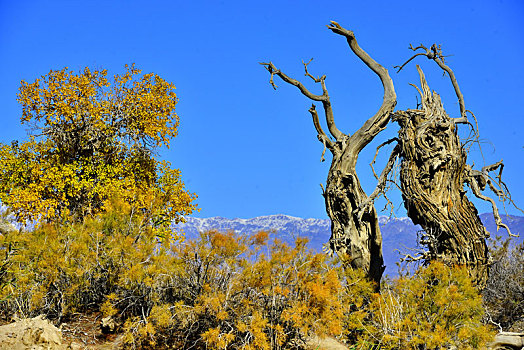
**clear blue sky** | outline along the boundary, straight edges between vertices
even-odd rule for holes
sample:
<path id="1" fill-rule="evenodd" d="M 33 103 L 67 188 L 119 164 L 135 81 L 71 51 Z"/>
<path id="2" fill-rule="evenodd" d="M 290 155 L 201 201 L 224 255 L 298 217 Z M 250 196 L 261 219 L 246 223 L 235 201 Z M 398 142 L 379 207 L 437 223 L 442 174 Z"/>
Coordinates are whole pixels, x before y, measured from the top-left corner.
<path id="1" fill-rule="evenodd" d="M 301 61 L 315 57 L 310 69 L 314 75 L 326 74 L 338 127 L 347 133 L 355 130 L 380 106 L 382 90 L 378 78 L 351 53 L 344 39 L 331 33 L 325 26 L 332 19 L 354 31 L 361 46 L 390 71 L 395 83 L 400 108 L 414 108 L 416 92 L 408 83 L 418 83 L 414 64 L 398 75 L 392 68 L 410 57 L 409 44 L 441 43 L 465 96 L 466 105 L 478 118 L 486 162 L 505 161 L 505 177 L 516 201 L 524 207 L 524 113 L 521 106 L 524 94 L 524 4 L 523 0 L 419 1 L 330 1 L 320 5 L 320 1 L 73 1 L 50 1 L 0 0 L 0 98 L 1 114 L 0 143 L 25 138 L 24 126 L 19 125 L 20 108 L 16 101 L 16 94 L 21 80 L 31 81 L 53 69 L 68 67 L 77 71 L 86 66 L 109 69 L 110 74 L 122 73 L 124 64 L 133 62 L 145 72 L 154 72 L 176 85 L 179 99 L 177 111 L 181 119 L 179 134 L 169 150 L 160 153 L 180 169 L 187 187 L 199 195 L 200 216 L 249 217 L 280 213 L 303 217 L 326 218 L 319 184 L 325 182 L 330 161 L 319 163 L 322 150 L 307 110 L 311 103 L 294 88 L 278 81 L 279 89 L 275 92 L 268 83 L 269 75 L 258 62 L 271 60 L 288 74 L 304 80 Z M 458 107 L 449 81 L 427 59 L 420 59 L 431 87 L 439 92 L 449 113 L 457 117 Z M 375 183 L 368 166 L 377 144 L 396 134 L 396 128 L 393 124 L 390 131 L 382 134 L 360 158 L 359 175 L 368 194 L 373 190 Z M 405 215 L 398 195 L 392 195 L 400 216 Z M 479 168 L 483 161 L 479 155 L 470 158 Z M 385 150 L 377 168 L 381 167 L 390 150 Z M 480 212 L 490 211 L 489 205 L 479 204 Z"/>

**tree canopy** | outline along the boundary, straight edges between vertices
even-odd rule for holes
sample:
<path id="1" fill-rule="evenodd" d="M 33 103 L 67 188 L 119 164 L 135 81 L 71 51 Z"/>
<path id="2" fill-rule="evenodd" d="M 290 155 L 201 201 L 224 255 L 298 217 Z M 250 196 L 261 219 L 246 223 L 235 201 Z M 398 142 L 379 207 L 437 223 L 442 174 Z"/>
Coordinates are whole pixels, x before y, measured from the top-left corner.
<path id="1" fill-rule="evenodd" d="M 85 68 L 82 72 L 76 73 L 68 69 L 54 70 L 30 83 L 22 81 L 17 98 L 22 107 L 21 122 L 30 126 L 29 140 L 21 143 L 0 144 L 0 200 L 12 210 L 18 221 L 39 220 L 47 221 L 67 217 L 80 218 L 103 210 L 105 200 L 115 196 L 120 196 L 137 210 L 149 214 L 156 224 L 179 220 L 182 215 L 191 213 L 195 208 L 194 200 L 196 195 L 187 191 L 180 177 L 180 170 L 171 168 L 170 162 L 155 160 L 155 150 L 162 146 L 169 147 L 170 139 L 176 136 L 180 118 L 175 112 L 176 99 L 175 86 L 153 73 L 140 75 L 141 71 L 133 65 L 125 65 L 125 73 L 109 79 L 107 70 L 92 70 Z"/>

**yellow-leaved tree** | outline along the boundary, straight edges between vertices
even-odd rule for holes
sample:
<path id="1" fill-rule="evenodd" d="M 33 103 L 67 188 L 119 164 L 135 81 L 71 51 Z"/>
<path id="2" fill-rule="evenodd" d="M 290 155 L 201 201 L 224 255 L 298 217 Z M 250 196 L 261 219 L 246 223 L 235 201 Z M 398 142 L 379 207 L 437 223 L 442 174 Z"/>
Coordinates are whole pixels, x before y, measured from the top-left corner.
<path id="1" fill-rule="evenodd" d="M 155 225 L 166 224 L 192 212 L 195 208 L 194 200 L 196 196 L 185 189 L 178 169 L 172 169 L 169 162 L 156 160 L 154 156 L 155 150 L 161 146 L 169 147 L 170 139 L 176 136 L 179 119 L 175 111 L 177 100 L 173 85 L 152 72 L 140 76 L 140 70 L 133 65 L 125 65 L 126 73 L 109 78 L 106 70 L 91 70 L 87 68 L 78 74 L 68 69 L 54 70 L 31 83 L 21 82 L 18 100 L 22 107 L 21 123 L 30 125 L 29 141 L 21 143 L 0 144 L 0 201 L 11 209 L 20 223 L 30 221 L 49 222 L 65 218 L 78 220 L 88 215 L 103 211 L 105 202 L 111 197 L 119 196 L 132 205 L 135 210 L 148 216 Z"/>

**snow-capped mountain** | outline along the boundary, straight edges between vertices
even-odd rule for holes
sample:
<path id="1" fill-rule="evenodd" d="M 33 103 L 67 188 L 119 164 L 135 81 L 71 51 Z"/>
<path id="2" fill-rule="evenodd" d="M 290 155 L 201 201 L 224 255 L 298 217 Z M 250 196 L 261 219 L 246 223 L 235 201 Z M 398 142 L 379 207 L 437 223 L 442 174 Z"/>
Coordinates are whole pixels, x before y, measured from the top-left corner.
<path id="1" fill-rule="evenodd" d="M 187 217 L 186 222 L 174 226 L 174 229 L 183 231 L 188 239 L 197 237 L 199 232 L 214 229 L 221 231 L 233 231 L 239 234 L 249 234 L 263 230 L 268 231 L 274 231 L 276 236 L 285 242 L 292 243 L 297 236 L 309 238 L 309 248 L 321 252 L 323 244 L 327 242 L 330 236 L 330 221 L 326 219 L 306 219 L 279 214 L 275 215 L 257 217 L 249 219 L 230 219 L 221 217 L 201 218 Z M 417 232 L 422 229 L 418 225 L 414 225 L 408 217 L 392 218 L 381 216 L 379 222 L 383 238 L 383 252 L 386 269 L 385 274 L 396 275 L 397 271 L 396 263 L 399 259 L 399 252 L 409 252 L 409 248 L 416 247 Z M 518 216 L 506 216 L 503 221 L 510 227 L 513 234 L 520 234 L 519 242 L 524 238 L 524 217 Z M 492 214 L 487 213 L 479 215 L 487 230 L 494 236 L 498 234 L 504 237 L 508 234 L 502 229 L 497 233 L 495 223 Z"/>

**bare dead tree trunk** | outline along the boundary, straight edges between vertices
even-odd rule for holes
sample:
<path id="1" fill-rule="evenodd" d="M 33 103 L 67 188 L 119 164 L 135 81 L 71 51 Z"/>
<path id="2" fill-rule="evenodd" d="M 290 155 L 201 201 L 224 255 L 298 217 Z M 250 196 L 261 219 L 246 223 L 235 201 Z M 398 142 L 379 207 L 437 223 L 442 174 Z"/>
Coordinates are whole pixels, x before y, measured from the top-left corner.
<path id="1" fill-rule="evenodd" d="M 502 222 L 494 201 L 481 193 L 487 186 L 503 201 L 508 200 L 513 204 L 506 186 L 501 179 L 503 165 L 502 161 L 484 168 L 480 171 L 474 170 L 467 164 L 467 150 L 458 137 L 457 130 L 458 124 L 470 124 L 466 115 L 471 111 L 466 110 L 463 97 L 453 72 L 445 63 L 440 47 L 433 45 L 430 50 L 421 45 L 411 50 L 423 50 L 412 57 L 400 67 L 399 71 L 414 58 L 422 55 L 433 60 L 450 78 L 459 102 L 461 116 L 457 118 L 450 118 L 444 109 L 439 95 L 431 91 L 421 69 L 417 66 L 420 78 L 421 90 L 416 87 L 421 96 L 420 109 L 394 112 L 393 120 L 399 124 L 400 128 L 396 146 L 380 178 L 377 188 L 370 197 L 370 202 L 383 191 L 387 176 L 397 156 L 402 159 L 400 174 L 401 190 L 407 214 L 415 224 L 420 224 L 425 232 L 421 242 L 429 249 L 421 255 L 415 257 L 409 256 L 410 260 L 440 260 L 451 265 L 458 264 L 467 266 L 471 276 L 479 287 L 483 288 L 487 280 L 490 260 L 486 240 L 489 236 L 482 223 L 475 207 L 466 196 L 465 184 L 469 186 L 475 196 L 491 203 L 498 228 L 503 227 L 511 234 L 508 227 Z M 488 173 L 498 169 L 499 173 L 495 180 Z M 366 208 L 360 207 L 361 212 Z"/>
<path id="2" fill-rule="evenodd" d="M 459 264 L 468 266 L 471 275 L 478 285 L 484 285 L 487 279 L 489 257 L 486 239 L 489 235 L 486 231 L 473 204 L 468 200 L 464 186 L 469 174 L 469 168 L 466 163 L 467 154 L 457 135 L 455 122 L 448 116 L 443 107 L 439 96 L 435 92 L 431 93 L 421 69 L 417 66 L 420 77 L 422 92 L 422 102 L 421 109 L 396 112 L 394 119 L 400 126 L 398 139 L 402 158 L 400 176 L 402 194 L 407 212 L 414 224 L 420 224 L 425 231 L 424 242 L 429 249 L 425 260 L 440 260 L 449 264 Z"/>
<path id="3" fill-rule="evenodd" d="M 323 191 L 327 213 L 331 220 L 331 237 L 326 247 L 328 251 L 334 252 L 345 258 L 352 267 L 364 270 L 370 278 L 379 284 L 384 269 L 382 253 L 382 239 L 378 222 L 378 217 L 375 209 L 372 204 L 364 214 L 356 211 L 362 203 L 368 202 L 368 198 L 362 188 L 355 169 L 359 153 L 367 145 L 371 142 L 376 135 L 386 127 L 396 104 L 396 96 L 392 81 L 387 70 L 375 61 L 358 45 L 353 32 L 343 28 L 337 22 L 332 22 L 328 27 L 332 32 L 345 37 L 353 53 L 363 61 L 381 80 L 384 90 L 383 103 L 375 115 L 370 118 L 352 135 L 342 133 L 335 125 L 333 113 L 325 82 L 326 76 L 314 78 L 307 70 L 308 63 L 304 63 L 306 75 L 322 86 L 323 95 L 315 95 L 305 88 L 301 83 L 278 70 L 272 63 L 262 63 L 271 75 L 270 83 L 276 88 L 272 78 L 276 75 L 286 82 L 297 87 L 304 95 L 314 101 L 322 102 L 327 124 L 331 137 L 326 135 L 320 124 L 318 115 L 314 103 L 309 110 L 312 116 L 314 125 L 318 134 L 318 138 L 333 155 L 325 189 Z"/>

